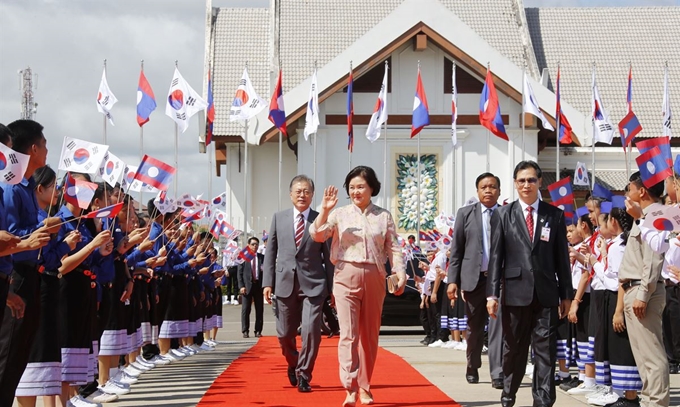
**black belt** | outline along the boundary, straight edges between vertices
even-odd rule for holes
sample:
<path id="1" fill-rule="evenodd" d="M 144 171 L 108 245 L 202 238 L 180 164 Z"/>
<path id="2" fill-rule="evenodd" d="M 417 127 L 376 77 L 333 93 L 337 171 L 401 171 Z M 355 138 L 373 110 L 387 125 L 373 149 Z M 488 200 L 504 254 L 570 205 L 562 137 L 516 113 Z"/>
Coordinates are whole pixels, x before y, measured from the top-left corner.
<path id="1" fill-rule="evenodd" d="M 488 271 L 482 271 L 480 274 L 485 277 L 488 277 Z"/>
<path id="2" fill-rule="evenodd" d="M 641 285 L 641 280 L 629 280 L 621 284 L 621 287 L 626 291 L 631 288 L 637 286 Z"/>

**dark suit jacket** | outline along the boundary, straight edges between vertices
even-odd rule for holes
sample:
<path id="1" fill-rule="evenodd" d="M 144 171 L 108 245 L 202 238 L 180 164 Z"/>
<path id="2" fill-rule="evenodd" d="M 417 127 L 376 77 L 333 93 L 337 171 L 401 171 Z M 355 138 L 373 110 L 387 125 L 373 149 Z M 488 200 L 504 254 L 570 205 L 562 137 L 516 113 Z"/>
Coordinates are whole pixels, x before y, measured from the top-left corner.
<path id="1" fill-rule="evenodd" d="M 293 293 L 294 281 L 296 274 L 300 289 L 305 296 L 310 297 L 327 296 L 331 293 L 332 289 L 334 267 L 330 261 L 330 254 L 327 242 L 320 243 L 313 240 L 309 234 L 309 227 L 319 214 L 315 210 L 310 210 L 305 226 L 304 232 L 299 248 L 295 248 L 294 229 L 294 212 L 292 208 L 274 214 L 269 232 L 269 239 L 264 262 L 264 269 L 263 287 L 271 287 L 274 294 L 281 298 L 289 298 Z"/>
<path id="2" fill-rule="evenodd" d="M 246 288 L 246 295 L 252 294 L 251 292 L 253 281 L 251 262 L 250 261 L 246 261 L 238 266 L 237 277 L 238 275 L 238 284 L 239 290 L 244 287 Z M 256 254 L 258 261 L 258 273 L 259 281 L 262 281 L 263 275 L 263 269 L 264 255 L 258 253 Z"/>
<path id="3" fill-rule="evenodd" d="M 483 237 L 482 212 L 487 209 L 479 201 L 475 204 L 466 206 L 459 209 L 456 216 L 454 227 L 454 232 L 448 271 L 448 282 L 457 284 L 460 289 L 464 291 L 471 291 L 475 289 L 479 281 L 479 277 L 483 258 Z"/>
<path id="4" fill-rule="evenodd" d="M 491 221 L 492 230 L 489 271 L 489 279 L 487 283 L 487 296 L 499 297 L 501 284 L 504 284 L 504 305 L 517 306 L 529 306 L 536 295 L 539 302 L 545 307 L 554 307 L 559 305 L 560 300 L 573 298 L 565 223 L 563 211 L 540 200 L 537 213 L 534 237 L 534 241 L 530 242 L 525 218 L 519 201 L 515 201 L 510 204 L 499 208 L 494 212 Z M 550 229 L 549 241 L 542 241 L 541 230 L 547 223 Z"/>

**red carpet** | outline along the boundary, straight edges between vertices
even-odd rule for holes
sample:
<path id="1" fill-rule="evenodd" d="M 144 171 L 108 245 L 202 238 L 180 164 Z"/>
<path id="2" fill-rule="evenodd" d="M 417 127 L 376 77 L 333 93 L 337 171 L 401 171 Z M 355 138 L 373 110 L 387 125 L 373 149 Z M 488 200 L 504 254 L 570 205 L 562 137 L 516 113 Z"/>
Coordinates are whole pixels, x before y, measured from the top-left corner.
<path id="1" fill-rule="evenodd" d="M 287 382 L 286 365 L 276 337 L 264 337 L 259 339 L 258 343 L 233 362 L 213 383 L 197 406 L 204 407 L 226 406 L 311 407 L 341 406 L 345 398 L 345 392 L 339 383 L 337 352 L 337 339 L 323 339 L 314 370 L 311 393 L 300 393 Z M 401 358 L 385 350 L 380 348 L 371 386 L 376 406 L 416 406 L 420 407 L 437 406 L 460 406 L 443 393 Z M 361 405 L 357 398 L 357 406 Z"/>

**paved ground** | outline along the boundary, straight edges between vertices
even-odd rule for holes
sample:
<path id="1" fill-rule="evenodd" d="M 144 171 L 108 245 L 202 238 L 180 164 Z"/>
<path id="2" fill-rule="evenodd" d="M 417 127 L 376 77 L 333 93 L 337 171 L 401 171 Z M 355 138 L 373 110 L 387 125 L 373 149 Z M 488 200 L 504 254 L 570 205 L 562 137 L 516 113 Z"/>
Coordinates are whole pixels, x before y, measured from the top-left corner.
<path id="1" fill-rule="evenodd" d="M 217 376 L 236 358 L 243 352 L 255 344 L 255 338 L 243 339 L 240 330 L 240 306 L 224 306 L 224 328 L 218 334 L 219 345 L 216 351 L 202 353 L 169 366 L 160 367 L 142 375 L 130 394 L 121 397 L 119 401 L 108 405 L 117 407 L 132 407 L 161 405 L 167 407 L 177 407 L 194 406 Z M 425 347 L 418 343 L 423 335 L 414 330 L 387 327 L 382 331 L 380 343 L 382 347 L 402 357 L 424 376 L 449 396 L 464 406 L 474 407 L 499 406 L 500 390 L 492 389 L 486 365 L 480 371 L 480 383 L 476 385 L 468 385 L 464 379 L 465 371 L 465 352 Z M 556 407 L 566 407 L 587 405 L 583 397 L 572 397 L 558 389 Z M 529 379 L 525 378 L 517 398 L 517 407 L 532 405 Z M 671 406 L 680 406 L 680 375 L 671 375 Z M 264 335 L 275 335 L 274 319 L 270 307 L 265 305 L 265 318 Z M 40 401 L 37 406 L 43 407 Z"/>

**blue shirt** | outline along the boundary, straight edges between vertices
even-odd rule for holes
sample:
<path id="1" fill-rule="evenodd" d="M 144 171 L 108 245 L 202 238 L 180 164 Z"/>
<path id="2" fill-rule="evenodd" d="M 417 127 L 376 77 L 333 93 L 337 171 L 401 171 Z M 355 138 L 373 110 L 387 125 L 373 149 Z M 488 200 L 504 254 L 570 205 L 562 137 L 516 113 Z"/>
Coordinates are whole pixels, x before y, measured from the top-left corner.
<path id="1" fill-rule="evenodd" d="M 81 236 L 81 241 L 77 243 L 75 249 L 69 253 L 74 254 L 80 251 L 89 243 L 94 239 L 88 228 L 84 224 L 84 222 L 76 220 L 74 216 L 68 208 L 64 205 L 55 216 L 59 217 L 65 223 L 61 225 L 58 235 L 58 240 L 63 240 L 66 235 L 75 230 L 77 225 Z M 92 263 L 94 253 L 92 253 L 79 265 L 76 267 L 81 268 L 89 269 Z"/>
<path id="2" fill-rule="evenodd" d="M 12 259 L 12 255 L 8 255 L 6 256 L 0 257 L 0 273 L 7 275 L 11 275 L 13 268 Z M 7 231 L 7 224 L 5 216 L 0 215 L 0 231 Z M 4 189 L 0 188 L 0 213 L 4 214 L 5 212 L 3 198 L 3 190 Z"/>
<path id="3" fill-rule="evenodd" d="M 32 177 L 29 179 L 24 179 L 18 184 L 14 185 L 2 184 L 0 186 L 4 191 L 3 195 L 4 211 L 7 223 L 7 231 L 19 237 L 29 235 L 37 229 L 39 224 L 38 217 L 39 208 L 35 194 L 35 183 Z M 39 249 L 17 253 L 13 255 L 13 262 L 28 262 L 37 263 Z"/>
<path id="4" fill-rule="evenodd" d="M 62 240 L 59 240 L 53 237 L 47 245 L 43 249 L 40 261 L 46 270 L 55 271 L 61 266 L 61 259 L 70 252 L 70 248 L 66 242 Z M 44 210 L 40 208 L 38 214 L 38 219 L 40 223 L 49 216 Z"/>

